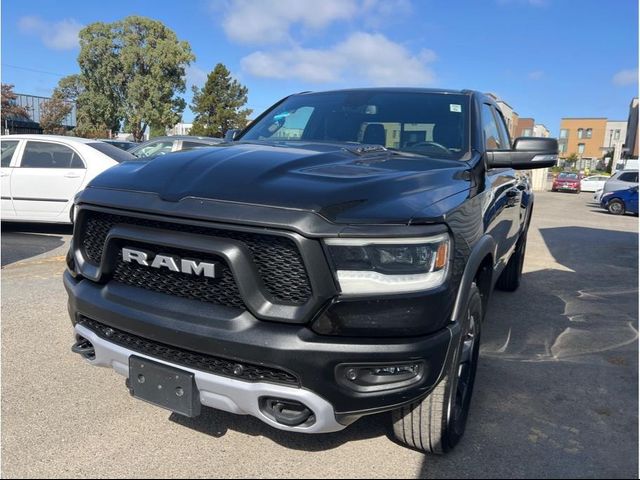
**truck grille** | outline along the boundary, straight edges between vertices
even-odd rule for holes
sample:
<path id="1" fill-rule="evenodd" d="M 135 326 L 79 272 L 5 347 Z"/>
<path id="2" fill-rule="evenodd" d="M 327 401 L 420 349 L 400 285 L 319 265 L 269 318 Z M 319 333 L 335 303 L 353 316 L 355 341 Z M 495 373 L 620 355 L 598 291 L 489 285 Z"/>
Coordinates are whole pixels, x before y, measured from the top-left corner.
<path id="1" fill-rule="evenodd" d="M 278 369 L 225 359 L 189 351 L 142 338 L 108 326 L 86 317 L 81 317 L 79 324 L 89 329 L 100 337 L 130 350 L 178 365 L 227 377 L 250 382 L 265 382 L 295 386 L 299 386 L 299 381 L 297 377 L 287 372 Z"/>
<path id="2" fill-rule="evenodd" d="M 235 231 L 206 227 L 167 222 L 86 210 L 81 231 L 80 246 L 86 259 L 97 266 L 100 262 L 106 238 L 110 230 L 117 224 L 141 226 L 160 229 L 185 232 L 235 240 L 244 243 L 249 250 L 267 291 L 277 303 L 296 305 L 302 305 L 310 299 L 312 293 L 308 276 L 296 244 L 289 238 L 274 235 Z M 203 301 L 233 306 L 243 305 L 230 269 L 220 282 L 173 272 L 152 272 L 151 269 L 139 268 L 120 262 L 117 271 L 118 280 L 131 285 L 189 298 L 195 298 Z M 205 255 L 197 253 L 199 259 L 205 260 Z M 189 291 L 194 286 L 197 293 Z M 186 285 L 190 281 L 196 285 Z M 225 299 L 219 301 L 220 295 Z"/>
<path id="3" fill-rule="evenodd" d="M 200 261 L 211 262 L 218 262 L 217 270 L 218 278 L 214 279 L 207 277 L 145 267 L 135 263 L 127 263 L 122 260 L 122 252 L 118 252 L 118 258 L 113 277 L 114 281 L 128 285 L 167 294 L 216 304 L 246 310 L 232 272 L 223 259 L 215 256 L 179 249 L 162 247 L 162 253 L 185 258 L 196 255 Z M 128 246 L 149 250 L 154 246 L 134 242 L 127 242 Z"/>

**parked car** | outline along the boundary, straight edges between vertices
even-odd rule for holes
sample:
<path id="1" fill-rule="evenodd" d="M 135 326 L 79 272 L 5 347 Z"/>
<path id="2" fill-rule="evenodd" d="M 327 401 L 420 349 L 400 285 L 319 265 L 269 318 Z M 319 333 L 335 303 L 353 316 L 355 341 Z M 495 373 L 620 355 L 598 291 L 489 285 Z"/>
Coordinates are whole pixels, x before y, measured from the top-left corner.
<path id="1" fill-rule="evenodd" d="M 1 217 L 3 221 L 20 221 L 58 223 L 69 223 L 73 221 L 73 200 L 75 195 L 87 185 L 95 176 L 123 161 L 136 160 L 134 156 L 114 146 L 100 141 L 73 137 L 48 135 L 9 135 L 0 137 L 1 149 Z"/>
<path id="2" fill-rule="evenodd" d="M 580 190 L 586 192 L 595 192 L 604 188 L 604 184 L 609 178 L 608 176 L 600 175 L 594 175 L 583 178 L 580 182 Z"/>
<path id="3" fill-rule="evenodd" d="M 603 189 L 600 189 L 596 191 L 593 196 L 593 200 L 594 202 L 599 204 L 601 200 L 603 192 Z"/>
<path id="4" fill-rule="evenodd" d="M 600 205 L 614 215 L 621 215 L 625 213 L 629 213 L 638 214 L 638 186 L 636 186 L 603 194 L 601 200 Z"/>
<path id="5" fill-rule="evenodd" d="M 609 192 L 617 191 L 622 190 L 638 185 L 638 170 L 622 170 L 617 172 L 608 179 L 605 183 L 603 190 L 603 195 Z"/>
<path id="6" fill-rule="evenodd" d="M 473 389 L 485 309 L 494 286 L 514 292 L 520 284 L 534 197 L 527 181 L 517 178 L 515 170 L 550 167 L 557 163 L 558 142 L 550 138 L 517 138 L 512 144 L 504 118 L 493 98 L 479 92 L 380 88 L 296 94 L 276 104 L 224 147 L 180 152 L 138 165 L 126 163 L 97 177 L 77 198 L 78 217 L 64 279 L 74 331 L 73 351 L 95 366 L 109 367 L 128 378 L 127 386 L 133 396 L 187 416 L 199 416 L 203 405 L 239 414 L 251 414 L 276 429 L 308 434 L 338 432 L 364 415 L 389 411 L 397 441 L 426 452 L 443 453 L 455 447 L 464 433 Z M 77 384 L 91 383 L 89 371 Z"/>
<path id="7" fill-rule="evenodd" d="M 140 143 L 128 151 L 139 158 L 149 158 L 166 154 L 172 152 L 195 148 L 210 146 L 222 143 L 224 140 L 220 138 L 191 136 L 168 136 L 164 137 L 156 137 L 146 142 Z"/>
<path id="8" fill-rule="evenodd" d="M 123 150 L 127 151 L 140 144 L 137 144 L 139 143 L 124 140 L 106 139 L 99 139 L 99 140 L 104 142 L 115 146 Z"/>
<path id="9" fill-rule="evenodd" d="M 580 184 L 580 178 L 579 174 L 575 173 L 567 172 L 561 172 L 554 180 L 552 186 L 552 192 L 561 191 L 570 191 L 576 193 L 580 193 L 581 189 Z"/>

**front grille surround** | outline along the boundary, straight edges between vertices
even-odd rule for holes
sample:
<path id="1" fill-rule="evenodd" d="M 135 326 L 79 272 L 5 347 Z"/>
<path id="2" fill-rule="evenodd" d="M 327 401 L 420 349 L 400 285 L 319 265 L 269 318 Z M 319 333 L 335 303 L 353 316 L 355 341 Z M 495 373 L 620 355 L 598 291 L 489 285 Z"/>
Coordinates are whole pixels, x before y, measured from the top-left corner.
<path id="1" fill-rule="evenodd" d="M 289 386 L 300 387 L 300 382 L 297 376 L 281 369 L 218 357 L 191 351 L 146 339 L 130 333 L 106 325 L 82 315 L 77 323 L 87 328 L 105 340 L 138 353 L 173 364 L 243 381 L 254 383 L 263 382 Z"/>
<path id="2" fill-rule="evenodd" d="M 248 232 L 144 218 L 84 209 L 83 215 L 79 219 L 82 225 L 79 238 L 79 246 L 85 259 L 95 266 L 100 265 L 107 235 L 115 225 L 130 225 L 158 229 L 159 233 L 163 230 L 176 231 L 216 237 L 238 241 L 245 245 L 261 279 L 267 294 L 278 304 L 296 306 L 305 305 L 312 297 L 312 290 L 310 280 L 298 247 L 291 238 L 274 234 Z M 163 270 L 155 274 L 147 271 L 151 269 L 129 265 L 125 269 L 121 261 L 116 269 L 116 281 L 144 288 L 146 280 L 162 281 L 164 276 L 178 284 L 185 281 L 186 275 Z M 208 283 L 201 280 L 193 280 L 197 285 L 197 296 L 189 292 L 177 296 L 239 308 L 244 306 L 236 285 L 226 291 L 223 299 L 200 288 Z M 146 288 L 172 294 L 179 292 L 179 288 L 164 285 L 158 288 Z M 191 251 L 182 253 L 187 256 L 205 260 L 206 254 Z M 132 269 L 138 270 L 143 269 L 143 273 L 132 275 Z M 224 278 L 233 278 L 230 270 Z M 165 248 L 154 253 L 165 253 Z"/>

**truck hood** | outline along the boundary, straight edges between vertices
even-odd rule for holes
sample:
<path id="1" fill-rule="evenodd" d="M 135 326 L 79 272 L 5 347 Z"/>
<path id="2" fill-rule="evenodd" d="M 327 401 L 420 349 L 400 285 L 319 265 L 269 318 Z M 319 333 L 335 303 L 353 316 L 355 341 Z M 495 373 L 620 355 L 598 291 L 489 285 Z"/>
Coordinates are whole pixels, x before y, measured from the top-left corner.
<path id="1" fill-rule="evenodd" d="M 464 173 L 469 168 L 466 162 L 435 159 L 385 150 L 356 151 L 358 145 L 290 142 L 277 144 L 253 143 L 237 143 L 174 153 L 144 162 L 126 162 L 105 172 L 94 179 L 87 187 L 155 193 L 164 201 L 177 202 L 186 197 L 192 197 L 311 211 L 321 215 L 334 223 L 407 223 L 426 208 L 438 201 L 470 188 L 469 176 Z"/>

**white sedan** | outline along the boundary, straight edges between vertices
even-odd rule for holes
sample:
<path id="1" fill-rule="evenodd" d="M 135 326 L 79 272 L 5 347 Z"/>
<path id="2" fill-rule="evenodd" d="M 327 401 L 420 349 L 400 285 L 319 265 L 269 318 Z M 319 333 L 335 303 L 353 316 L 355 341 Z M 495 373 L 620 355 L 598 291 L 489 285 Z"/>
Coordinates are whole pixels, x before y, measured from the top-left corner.
<path id="1" fill-rule="evenodd" d="M 136 159 L 133 155 L 101 141 L 72 137 L 48 135 L 9 135 L 0 137 L 1 151 L 1 220 L 56 223 L 72 223 L 72 209 L 74 196 L 80 191 L 96 176 L 107 169 L 123 161 Z"/>
<path id="2" fill-rule="evenodd" d="M 581 191 L 586 192 L 595 192 L 604 188 L 604 184 L 610 177 L 599 175 L 592 176 L 586 177 L 581 180 Z"/>

